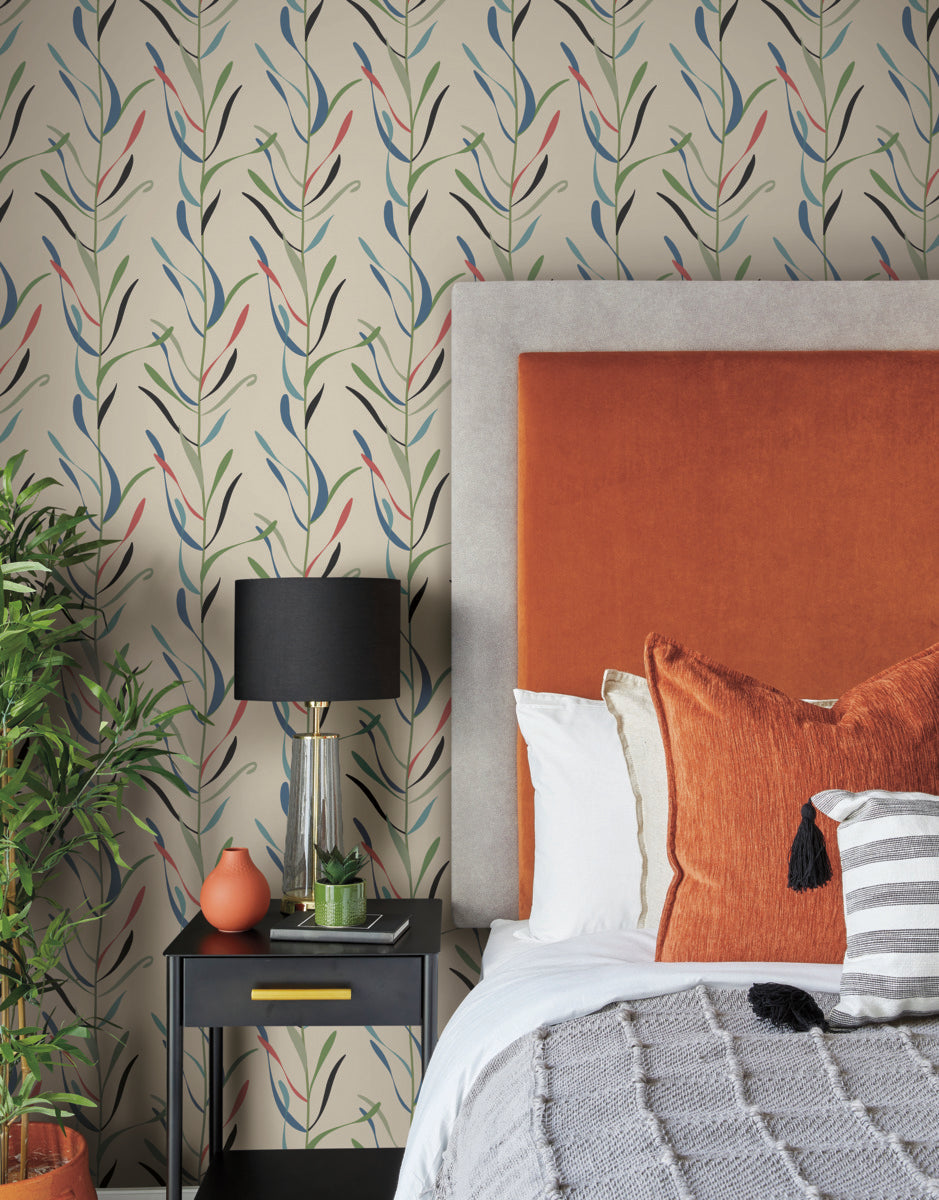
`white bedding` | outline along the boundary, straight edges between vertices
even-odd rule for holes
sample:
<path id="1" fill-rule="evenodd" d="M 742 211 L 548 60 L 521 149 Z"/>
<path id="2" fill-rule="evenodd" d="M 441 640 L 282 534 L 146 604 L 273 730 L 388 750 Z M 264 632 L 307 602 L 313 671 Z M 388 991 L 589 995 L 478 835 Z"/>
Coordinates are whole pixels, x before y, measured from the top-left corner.
<path id="1" fill-rule="evenodd" d="M 654 963 L 655 934 L 642 930 L 596 933 L 549 944 L 528 939 L 526 922 L 496 920 L 483 959 L 482 981 L 464 1000 L 443 1031 L 423 1081 L 404 1155 L 395 1200 L 425 1200 L 430 1197 L 448 1135 L 464 1097 L 486 1062 L 520 1036 L 537 1027 L 588 1013 L 619 999 L 638 999 L 684 990 L 703 982 L 736 987 L 770 979 L 815 991 L 839 992 L 841 964 L 769 963 Z"/>

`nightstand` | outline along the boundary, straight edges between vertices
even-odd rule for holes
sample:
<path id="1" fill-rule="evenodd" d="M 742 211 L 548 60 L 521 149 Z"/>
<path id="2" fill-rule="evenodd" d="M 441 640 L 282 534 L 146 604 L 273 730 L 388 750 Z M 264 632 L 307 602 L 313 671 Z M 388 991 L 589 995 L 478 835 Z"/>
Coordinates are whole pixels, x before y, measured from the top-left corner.
<path id="1" fill-rule="evenodd" d="M 233 1151 L 222 1150 L 223 1027 L 228 1026 L 283 1025 L 420 1025 L 422 1066 L 425 1070 L 436 1040 L 437 1002 L 437 961 L 440 947 L 441 904 L 439 900 L 371 900 L 369 910 L 409 915 L 410 927 L 395 944 L 270 941 L 270 926 L 280 919 L 279 902 L 273 902 L 265 920 L 246 934 L 220 934 L 199 913 L 166 949 L 167 985 L 167 1200 L 181 1200 L 183 1027 L 206 1027 L 209 1033 L 209 1164 L 197 1200 L 264 1200 L 314 1196 L 319 1200 L 392 1200 L 403 1151 L 399 1148 Z M 351 993 L 345 999 L 319 998 L 318 993 L 338 989 Z M 263 993 L 280 992 L 278 999 Z"/>

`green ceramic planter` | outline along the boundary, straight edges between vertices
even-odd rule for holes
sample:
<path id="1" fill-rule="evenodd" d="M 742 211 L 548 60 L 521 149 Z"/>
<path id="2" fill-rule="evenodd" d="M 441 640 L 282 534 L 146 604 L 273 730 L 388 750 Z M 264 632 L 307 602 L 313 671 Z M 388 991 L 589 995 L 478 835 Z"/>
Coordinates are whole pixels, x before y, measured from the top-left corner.
<path id="1" fill-rule="evenodd" d="M 322 926 L 341 927 L 356 926 L 364 923 L 366 916 L 365 880 L 356 880 L 345 884 L 332 884 L 316 880 L 314 887 L 315 923 Z"/>

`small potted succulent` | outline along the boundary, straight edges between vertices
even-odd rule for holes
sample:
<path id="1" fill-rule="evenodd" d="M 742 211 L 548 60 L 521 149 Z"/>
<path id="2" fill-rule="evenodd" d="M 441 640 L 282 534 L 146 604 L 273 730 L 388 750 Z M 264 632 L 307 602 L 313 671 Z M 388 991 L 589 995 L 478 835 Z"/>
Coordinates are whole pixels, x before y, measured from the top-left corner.
<path id="1" fill-rule="evenodd" d="M 368 862 L 359 845 L 346 855 L 338 846 L 327 849 L 316 846 L 319 871 L 314 886 L 315 920 L 317 925 L 333 927 L 345 927 L 363 924 L 366 918 L 365 880 L 358 876 Z"/>

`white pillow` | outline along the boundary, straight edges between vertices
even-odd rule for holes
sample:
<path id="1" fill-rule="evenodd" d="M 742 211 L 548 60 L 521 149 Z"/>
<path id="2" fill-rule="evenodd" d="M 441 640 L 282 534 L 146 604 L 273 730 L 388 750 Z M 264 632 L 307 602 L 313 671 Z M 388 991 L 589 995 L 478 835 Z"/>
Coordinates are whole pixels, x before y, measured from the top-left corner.
<path id="1" fill-rule="evenodd" d="M 515 689 L 518 724 L 528 749 L 528 760 L 535 793 L 535 849 L 532 908 L 529 924 L 531 935 L 538 940 L 557 941 L 584 933 L 636 927 L 640 912 L 641 860 L 637 844 L 636 807 L 615 723 L 604 701 Z"/>
<path id="2" fill-rule="evenodd" d="M 657 717 L 646 678 L 608 668 L 603 677 L 602 694 L 614 718 L 626 763 L 631 787 L 635 797 L 638 850 L 641 858 L 640 895 L 642 909 L 638 927 L 657 931 L 667 892 L 673 875 L 667 852 L 668 806 L 668 780 L 665 753 Z M 825 707 L 832 707 L 834 699 L 807 701 Z"/>

